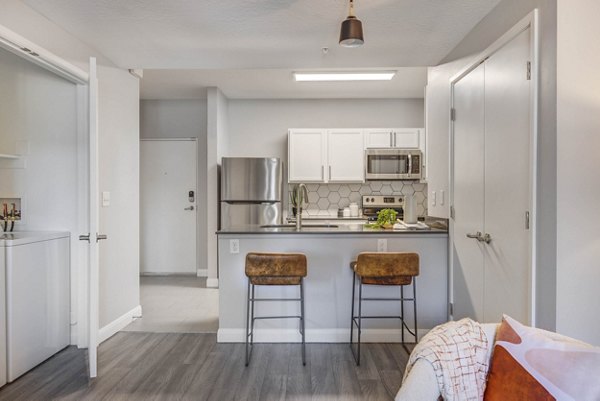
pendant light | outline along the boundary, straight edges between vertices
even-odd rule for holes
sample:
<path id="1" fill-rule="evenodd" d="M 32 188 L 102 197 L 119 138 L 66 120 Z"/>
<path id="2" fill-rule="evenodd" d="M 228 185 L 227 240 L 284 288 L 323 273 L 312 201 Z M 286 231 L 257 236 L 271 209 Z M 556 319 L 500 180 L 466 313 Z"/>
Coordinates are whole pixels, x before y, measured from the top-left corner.
<path id="1" fill-rule="evenodd" d="M 346 20 L 342 21 L 339 44 L 344 47 L 358 47 L 364 44 L 363 32 L 362 27 L 362 22 L 356 18 L 354 11 L 354 0 L 349 0 L 349 14 Z"/>

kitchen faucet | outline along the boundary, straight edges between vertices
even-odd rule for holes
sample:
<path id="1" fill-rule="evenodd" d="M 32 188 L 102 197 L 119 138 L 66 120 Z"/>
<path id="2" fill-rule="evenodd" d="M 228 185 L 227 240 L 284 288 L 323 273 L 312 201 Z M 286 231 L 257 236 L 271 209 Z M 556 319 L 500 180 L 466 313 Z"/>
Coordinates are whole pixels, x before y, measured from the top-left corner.
<path id="1" fill-rule="evenodd" d="M 302 212 L 304 203 L 308 201 L 308 195 L 306 185 L 303 183 L 299 183 L 296 187 L 294 191 L 297 197 L 296 202 L 297 211 L 296 216 L 296 230 L 299 231 L 302 225 Z"/>

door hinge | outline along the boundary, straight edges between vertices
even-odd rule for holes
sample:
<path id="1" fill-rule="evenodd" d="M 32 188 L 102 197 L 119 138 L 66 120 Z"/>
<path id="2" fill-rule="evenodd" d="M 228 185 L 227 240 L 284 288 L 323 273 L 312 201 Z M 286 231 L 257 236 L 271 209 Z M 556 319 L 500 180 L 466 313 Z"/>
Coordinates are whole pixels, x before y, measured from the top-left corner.
<path id="1" fill-rule="evenodd" d="M 525 227 L 528 231 L 530 228 L 530 215 L 529 211 L 526 211 L 525 214 Z"/>
<path id="2" fill-rule="evenodd" d="M 449 315 L 453 316 L 454 311 L 453 308 L 453 303 L 449 303 Z"/>
<path id="3" fill-rule="evenodd" d="M 450 207 L 450 217 L 455 220 L 455 209 L 453 205 L 451 206 Z"/>
<path id="4" fill-rule="evenodd" d="M 451 108 L 450 116 L 451 120 L 451 121 L 455 121 L 456 119 L 456 112 L 455 108 Z"/>
<path id="5" fill-rule="evenodd" d="M 527 80 L 531 80 L 531 62 L 529 61 L 527 61 Z"/>

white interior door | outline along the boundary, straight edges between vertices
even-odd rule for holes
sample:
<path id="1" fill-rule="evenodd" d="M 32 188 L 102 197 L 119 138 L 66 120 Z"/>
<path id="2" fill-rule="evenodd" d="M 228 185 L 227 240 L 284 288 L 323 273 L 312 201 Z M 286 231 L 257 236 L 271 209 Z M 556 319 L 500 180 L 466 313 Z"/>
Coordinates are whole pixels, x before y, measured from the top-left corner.
<path id="1" fill-rule="evenodd" d="M 140 168 L 141 184 L 140 188 L 141 274 L 197 274 L 197 243 L 196 239 L 197 225 L 197 149 L 195 140 L 186 139 L 184 140 L 142 140 L 140 152 Z"/>
<path id="2" fill-rule="evenodd" d="M 454 218 L 452 227 L 453 231 L 452 274 L 453 301 L 454 305 L 453 316 L 455 320 L 465 317 L 469 317 L 479 320 L 483 319 L 484 276 L 483 243 L 474 238 L 468 238 L 484 231 L 484 128 L 485 124 L 484 91 L 485 67 L 481 64 L 454 85 L 454 100 L 455 116 L 453 138 L 453 192 Z"/>
<path id="3" fill-rule="evenodd" d="M 526 215 L 529 209 L 530 194 L 530 161 L 531 81 L 527 76 L 527 63 L 530 59 L 530 29 L 526 29 L 485 61 L 485 231 L 493 240 L 484 247 L 485 263 L 485 280 L 484 317 L 486 322 L 499 322 L 503 312 L 522 322 L 529 321 L 530 260 L 529 256 L 530 244 Z"/>
<path id="4" fill-rule="evenodd" d="M 99 240 L 107 237 L 98 234 L 99 226 L 99 207 L 98 152 L 98 88 L 96 58 L 90 58 L 89 87 L 89 184 L 89 231 L 87 239 L 89 243 L 88 302 L 89 313 L 88 318 L 88 353 L 89 373 L 92 378 L 97 376 L 97 354 L 99 323 Z"/>

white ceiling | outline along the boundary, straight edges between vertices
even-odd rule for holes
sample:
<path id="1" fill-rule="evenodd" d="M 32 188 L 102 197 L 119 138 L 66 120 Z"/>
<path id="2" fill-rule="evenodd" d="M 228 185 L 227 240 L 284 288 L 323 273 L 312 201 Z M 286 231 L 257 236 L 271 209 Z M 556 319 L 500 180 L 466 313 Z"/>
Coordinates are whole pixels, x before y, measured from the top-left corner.
<path id="1" fill-rule="evenodd" d="M 363 21 L 365 45 L 359 48 L 342 48 L 337 44 L 340 24 L 347 14 L 347 0 L 21 0 L 28 5 L 96 49 L 121 67 L 176 71 L 147 71 L 142 86 L 142 96 L 146 98 L 179 98 L 200 97 L 207 86 L 220 86 L 229 97 L 293 97 L 297 98 L 348 97 L 414 97 L 416 92 L 422 96 L 424 81 L 422 68 L 401 70 L 392 83 L 343 83 L 295 84 L 290 77 L 291 70 L 301 69 L 398 69 L 402 67 L 421 67 L 438 64 L 500 0 L 355 0 L 356 15 Z M 327 53 L 322 52 L 323 46 L 329 49 Z M 208 71 L 181 71 L 196 69 Z"/>

